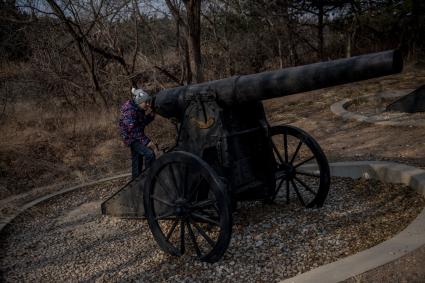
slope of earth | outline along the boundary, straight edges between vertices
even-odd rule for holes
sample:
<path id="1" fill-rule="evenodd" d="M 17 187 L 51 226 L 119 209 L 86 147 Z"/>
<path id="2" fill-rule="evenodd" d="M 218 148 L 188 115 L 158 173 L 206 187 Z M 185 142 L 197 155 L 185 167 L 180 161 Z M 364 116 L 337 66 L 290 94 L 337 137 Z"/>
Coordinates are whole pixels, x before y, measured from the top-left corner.
<path id="1" fill-rule="evenodd" d="M 61 182 L 83 182 L 101 175 L 108 175 L 129 170 L 129 150 L 121 143 L 117 130 L 117 111 L 100 112 L 95 109 L 80 112 L 72 115 L 50 105 L 24 104 L 18 101 L 14 107 L 17 115 L 9 117 L 0 126 L 1 134 L 0 139 L 0 199 L 4 199 L 27 191 L 36 187 L 47 186 Z M 369 94 L 398 89 L 413 89 L 425 83 L 425 69 L 408 65 L 401 74 L 300 94 L 269 100 L 264 103 L 270 123 L 289 123 L 301 127 L 315 137 L 323 148 L 330 161 L 351 160 L 390 160 L 424 167 L 425 153 L 425 127 L 385 127 L 350 121 L 344 121 L 332 114 L 329 109 L 330 105 L 344 98 L 354 98 Z M 149 135 L 163 147 L 168 147 L 174 143 L 175 130 L 173 125 L 164 119 L 159 118 L 147 128 Z"/>
<path id="2" fill-rule="evenodd" d="M 266 101 L 264 103 L 271 124 L 287 123 L 297 126 L 305 130 L 317 139 L 330 161 L 355 160 L 387 160 L 399 162 L 425 168 L 425 127 L 416 126 L 406 127 L 382 126 L 354 121 L 345 121 L 333 114 L 329 109 L 332 104 L 345 98 L 354 99 L 365 95 L 376 94 L 383 91 L 417 88 L 425 83 L 425 69 L 408 65 L 403 73 L 316 91 L 294 95 Z"/>

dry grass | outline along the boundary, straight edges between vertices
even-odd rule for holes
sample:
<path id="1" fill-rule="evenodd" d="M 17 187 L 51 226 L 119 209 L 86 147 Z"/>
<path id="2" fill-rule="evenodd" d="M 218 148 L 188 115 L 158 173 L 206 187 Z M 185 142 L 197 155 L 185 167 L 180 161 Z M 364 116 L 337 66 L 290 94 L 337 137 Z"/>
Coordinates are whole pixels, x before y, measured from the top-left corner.
<path id="1" fill-rule="evenodd" d="M 50 97 L 43 100 L 18 98 L 9 108 L 15 110 L 0 121 L 0 199 L 37 187 L 65 181 L 83 181 L 98 175 L 111 175 L 118 172 L 129 171 L 130 167 L 129 150 L 122 143 L 117 130 L 118 105 L 107 111 L 94 107 L 79 108 L 77 113 L 68 110 L 56 100 Z M 425 83 L 425 68 L 408 68 L 402 74 L 286 97 L 265 101 L 265 105 L 268 118 L 271 123 L 291 123 L 304 129 L 316 138 L 331 161 L 353 159 L 384 159 L 403 162 L 425 167 L 425 144 L 423 140 L 425 133 L 424 128 L 400 128 L 380 127 L 342 120 L 329 112 L 329 105 L 346 97 L 352 98 L 393 89 L 413 88 Z M 156 142 L 164 147 L 173 144 L 175 136 L 175 127 L 164 118 L 158 117 L 147 129 L 148 135 Z"/>
<path id="2" fill-rule="evenodd" d="M 83 181 L 98 175 L 109 175 L 117 172 L 130 171 L 129 150 L 122 144 L 117 127 L 118 106 L 109 111 L 93 107 L 86 109 L 81 109 L 76 113 L 68 111 L 51 103 L 39 104 L 29 101 L 20 101 L 14 105 L 14 116 L 8 116 L 0 126 L 1 135 L 0 140 L 0 199 L 15 194 L 23 192 L 35 187 L 47 185 L 61 181 Z M 156 141 L 162 144 L 170 144 L 174 135 L 173 126 L 163 118 L 159 117 L 147 129 L 148 134 Z"/>

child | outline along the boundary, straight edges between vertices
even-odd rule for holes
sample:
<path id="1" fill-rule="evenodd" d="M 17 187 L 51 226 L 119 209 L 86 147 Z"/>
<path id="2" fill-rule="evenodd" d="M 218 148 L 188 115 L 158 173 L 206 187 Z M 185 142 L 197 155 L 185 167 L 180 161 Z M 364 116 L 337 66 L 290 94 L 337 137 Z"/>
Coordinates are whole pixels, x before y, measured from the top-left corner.
<path id="1" fill-rule="evenodd" d="M 141 89 L 133 89 L 132 90 L 133 99 L 125 102 L 121 108 L 121 116 L 119 121 L 119 125 L 121 136 L 125 144 L 130 147 L 131 151 L 132 165 L 132 177 L 135 178 L 142 172 L 143 164 L 143 156 L 145 159 L 145 165 L 146 169 L 150 167 L 155 159 L 155 154 L 154 152 L 155 146 L 145 134 L 144 129 L 148 124 L 154 120 L 155 114 L 151 108 L 151 97 Z"/>

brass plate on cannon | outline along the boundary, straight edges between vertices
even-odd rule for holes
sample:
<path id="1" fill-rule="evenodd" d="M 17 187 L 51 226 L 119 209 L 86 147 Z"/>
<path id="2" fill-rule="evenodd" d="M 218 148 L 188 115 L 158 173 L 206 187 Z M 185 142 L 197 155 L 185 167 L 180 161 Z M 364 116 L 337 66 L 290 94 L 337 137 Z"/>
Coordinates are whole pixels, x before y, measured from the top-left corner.
<path id="1" fill-rule="evenodd" d="M 200 121 L 195 118 L 191 118 L 191 121 L 194 126 L 201 129 L 205 129 L 209 128 L 214 125 L 215 121 L 216 120 L 212 117 L 207 117 L 209 118 L 205 121 Z"/>

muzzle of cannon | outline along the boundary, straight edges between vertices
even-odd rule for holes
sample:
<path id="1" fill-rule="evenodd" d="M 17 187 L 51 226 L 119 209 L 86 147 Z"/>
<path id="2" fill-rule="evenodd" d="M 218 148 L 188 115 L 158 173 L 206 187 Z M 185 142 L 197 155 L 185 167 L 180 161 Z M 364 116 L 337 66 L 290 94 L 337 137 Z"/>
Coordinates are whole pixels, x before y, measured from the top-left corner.
<path id="1" fill-rule="evenodd" d="M 397 50 L 380 52 L 368 54 L 345 59 L 335 60 L 271 71 L 248 75 L 238 76 L 197 84 L 162 90 L 155 97 L 155 109 L 162 116 L 180 118 L 186 106 L 186 97 L 195 94 L 206 92 L 211 92 L 215 94 L 218 103 L 224 106 L 229 106 L 279 97 L 363 80 L 399 73 L 403 67 L 403 62 L 401 52 Z"/>
<path id="2" fill-rule="evenodd" d="M 219 260 L 226 251 L 231 238 L 233 212 L 239 201 L 259 200 L 267 203 L 275 201 L 283 205 L 293 202 L 307 208 L 320 207 L 324 204 L 330 187 L 330 171 L 326 156 L 314 138 L 301 129 L 285 124 L 274 126 L 268 124 L 261 100 L 278 97 L 393 74 L 401 71 L 403 64 L 401 54 L 397 51 L 387 51 L 366 55 L 261 73 L 241 76 L 164 90 L 155 95 L 153 106 L 159 115 L 169 118 L 177 118 L 179 124 L 175 146 L 156 160 L 153 165 L 102 204 L 102 214 L 124 217 L 145 217 L 155 239 L 162 250 L 178 257 L 190 250 L 202 261 L 213 262 Z"/>

